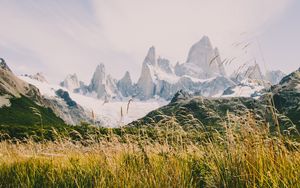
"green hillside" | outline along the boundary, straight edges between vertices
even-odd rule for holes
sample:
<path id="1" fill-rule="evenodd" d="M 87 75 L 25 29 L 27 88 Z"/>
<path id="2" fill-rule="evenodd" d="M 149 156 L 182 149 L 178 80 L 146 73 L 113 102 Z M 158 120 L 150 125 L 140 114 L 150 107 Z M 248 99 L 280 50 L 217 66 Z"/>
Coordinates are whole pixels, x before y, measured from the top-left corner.
<path id="1" fill-rule="evenodd" d="M 4 107 L 0 108 L 0 125 L 22 125 L 26 126 L 39 125 L 43 124 L 44 125 L 57 125 L 64 124 L 64 122 L 61 118 L 57 117 L 54 113 L 50 108 L 46 108 L 38 105 L 30 99 L 24 96 L 23 96 L 19 98 L 14 98 L 10 99 L 11 105 L 8 107 Z M 38 115 L 33 112 L 33 108 L 36 109 L 41 116 L 41 120 Z"/>

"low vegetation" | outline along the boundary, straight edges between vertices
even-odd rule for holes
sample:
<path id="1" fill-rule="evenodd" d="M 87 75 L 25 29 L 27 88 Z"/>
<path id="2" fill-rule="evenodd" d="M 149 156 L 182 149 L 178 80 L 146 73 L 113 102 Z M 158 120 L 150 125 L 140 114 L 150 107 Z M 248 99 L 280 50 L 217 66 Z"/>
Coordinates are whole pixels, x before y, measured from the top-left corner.
<path id="1" fill-rule="evenodd" d="M 259 125 L 250 118 L 246 121 L 239 121 L 231 117 L 232 121 L 225 123 L 223 132 L 213 131 L 206 132 L 202 127 L 191 127 L 185 128 L 172 119 L 159 123 L 155 126 L 126 127 L 117 129 L 97 128 L 84 124 L 72 127 L 59 127 L 55 128 L 46 126 L 42 129 L 30 130 L 31 134 L 13 135 L 9 128 L 2 126 L 1 130 L 0 155 L 0 187 L 300 187 L 300 145 L 295 136 L 291 137 L 288 132 L 274 134 L 270 134 L 268 125 Z"/>
<path id="2" fill-rule="evenodd" d="M 12 97 L 10 100 L 10 104 L 11 103 L 9 107 L 4 107 L 0 108 L 0 115 L 1 113 L 0 121 L 0 125 L 5 125 L 20 126 L 18 125 L 30 126 L 38 124 L 39 125 L 44 124 L 54 126 L 58 126 L 64 124 L 64 121 L 56 116 L 53 111 L 49 108 L 47 108 L 37 105 L 33 100 L 28 98 L 24 96 L 22 96 L 19 98 Z M 40 114 L 37 114 L 33 111 L 36 111 Z M 40 121 L 40 117 L 42 117 L 42 122 Z"/>

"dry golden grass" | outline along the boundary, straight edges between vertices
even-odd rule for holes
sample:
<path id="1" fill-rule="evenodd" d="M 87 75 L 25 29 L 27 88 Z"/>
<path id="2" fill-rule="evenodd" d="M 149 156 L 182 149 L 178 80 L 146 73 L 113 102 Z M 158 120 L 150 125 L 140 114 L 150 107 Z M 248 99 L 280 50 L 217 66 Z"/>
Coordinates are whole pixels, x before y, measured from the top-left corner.
<path id="1" fill-rule="evenodd" d="M 66 138 L 51 142 L 43 142 L 37 143 L 32 141 L 12 143 L 8 140 L 0 143 L 0 187 L 300 187 L 300 156 L 299 143 L 283 135 L 271 136 L 267 127 L 258 126 L 256 122 L 249 117 L 247 121 L 243 121 L 239 118 L 232 116 L 232 121 L 225 125 L 225 133 L 221 134 L 217 132 L 210 136 L 197 141 L 188 139 L 186 134 L 204 134 L 200 131 L 187 133 L 174 122 L 163 122 L 163 125 L 158 125 L 157 130 L 159 136 L 155 139 L 151 139 L 146 133 L 146 128 L 142 128 L 136 136 L 124 134 L 125 141 L 120 141 L 119 136 L 112 133 L 106 138 L 100 141 L 91 139 L 88 143 L 70 141 Z"/>

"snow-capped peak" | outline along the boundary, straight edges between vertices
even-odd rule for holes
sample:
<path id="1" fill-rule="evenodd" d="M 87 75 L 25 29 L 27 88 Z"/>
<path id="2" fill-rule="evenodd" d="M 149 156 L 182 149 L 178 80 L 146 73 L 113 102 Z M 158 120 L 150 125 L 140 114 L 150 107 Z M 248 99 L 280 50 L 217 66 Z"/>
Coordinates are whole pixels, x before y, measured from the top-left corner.
<path id="1" fill-rule="evenodd" d="M 126 72 L 122 79 L 121 79 L 117 82 L 117 86 L 122 95 L 122 96 L 127 97 L 132 96 L 133 94 L 133 84 L 131 79 L 130 74 L 127 70 Z"/>
<path id="2" fill-rule="evenodd" d="M 219 52 L 217 48 L 214 49 L 211 43 L 209 38 L 205 35 L 203 38 L 192 46 L 189 51 L 186 63 L 181 64 L 177 64 L 175 67 L 175 73 L 179 76 L 183 76 L 185 75 L 200 79 L 206 79 L 218 76 L 224 76 L 226 75 L 225 70 L 223 66 Z"/>
<path id="3" fill-rule="evenodd" d="M 260 68 L 258 64 L 255 62 L 256 63 L 252 66 L 250 66 L 244 74 L 244 77 L 250 79 L 254 79 L 263 80 L 264 78 Z"/>
<path id="4" fill-rule="evenodd" d="M 60 83 L 61 86 L 67 88 L 68 90 L 73 92 L 75 88 L 76 89 L 80 87 L 80 84 L 77 76 L 74 72 L 74 74 L 71 74 L 67 75 L 67 76 L 64 80 L 64 81 Z"/>
<path id="5" fill-rule="evenodd" d="M 165 72 L 169 74 L 173 74 L 174 72 L 174 71 L 171 65 L 169 60 L 164 58 L 159 57 L 157 61 L 158 67 Z"/>
<path id="6" fill-rule="evenodd" d="M 197 64 L 200 65 L 205 65 L 207 62 L 207 54 L 211 52 L 213 49 L 212 45 L 209 38 L 207 36 L 203 36 L 201 40 L 196 43 L 190 48 L 187 60 L 186 62 L 191 63 Z"/>
<path id="7" fill-rule="evenodd" d="M 97 65 L 96 69 L 94 73 L 91 81 L 90 86 L 89 86 L 92 91 L 97 91 L 101 90 L 102 87 L 103 89 L 105 82 L 106 75 L 105 72 L 105 68 L 104 64 L 100 63 L 102 64 Z"/>
<path id="8" fill-rule="evenodd" d="M 147 64 L 155 66 L 156 64 L 156 58 L 155 47 L 153 46 L 149 48 L 147 55 L 144 60 L 144 64 Z"/>
<path id="9" fill-rule="evenodd" d="M 132 82 L 130 74 L 127 70 L 125 73 L 125 74 L 120 81 L 123 80 L 121 81 L 125 82 L 129 84 L 132 84 Z"/>
<path id="10" fill-rule="evenodd" d="M 104 98 L 107 100 L 108 100 L 112 98 L 119 98 L 119 92 L 116 85 L 117 83 L 118 82 L 114 79 L 113 79 L 111 75 L 106 75 L 105 68 L 104 64 L 102 63 L 97 66 L 92 78 L 90 85 L 88 87 L 88 91 L 91 93 L 95 93 L 97 98 Z"/>

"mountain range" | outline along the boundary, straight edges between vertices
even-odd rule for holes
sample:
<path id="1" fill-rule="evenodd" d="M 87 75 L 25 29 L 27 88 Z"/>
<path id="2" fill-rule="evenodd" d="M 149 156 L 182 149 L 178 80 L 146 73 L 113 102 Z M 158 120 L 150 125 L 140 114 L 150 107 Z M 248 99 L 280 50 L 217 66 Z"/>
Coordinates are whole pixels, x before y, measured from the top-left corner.
<path id="1" fill-rule="evenodd" d="M 177 124 L 182 126 L 186 129 L 192 126 L 193 128 L 197 127 L 206 131 L 210 131 L 215 132 L 215 130 L 222 131 L 226 130 L 226 125 L 230 125 L 230 123 L 242 122 L 251 120 L 255 121 L 257 125 L 269 127 L 271 131 L 276 131 L 280 130 L 281 133 L 290 134 L 295 134 L 299 135 L 300 127 L 300 107 L 300 67 L 299 69 L 286 76 L 277 84 L 272 86 L 267 90 L 258 98 L 246 97 L 231 97 L 209 98 L 197 95 L 192 95 L 186 92 L 182 91 L 177 92 L 169 104 L 162 107 L 151 112 L 146 116 L 130 124 L 130 126 L 139 126 L 146 125 L 150 126 L 168 124 Z"/>
<path id="2" fill-rule="evenodd" d="M 104 63 L 97 66 L 90 83 L 87 85 L 80 81 L 76 74 L 70 74 L 59 84 L 72 92 L 79 93 L 85 95 L 108 101 L 115 100 L 127 100 L 128 97 L 138 99 L 144 101 L 158 97 L 167 100 L 171 100 L 175 93 L 182 89 L 188 92 L 200 94 L 207 97 L 218 97 L 224 94 L 224 91 L 229 88 L 241 88 L 243 86 L 251 85 L 252 92 L 277 83 L 286 75 L 280 71 L 270 71 L 263 75 L 257 62 L 253 66 L 249 66 L 244 72 L 236 72 L 229 76 L 226 73 L 224 67 L 225 60 L 222 61 L 218 49 L 213 47 L 209 38 L 205 36 L 192 46 L 189 51 L 186 62 L 181 64 L 172 65 L 167 58 L 157 57 L 155 47 L 150 48 L 143 62 L 140 76 L 136 84 L 132 80 L 130 74 L 127 70 L 125 74 L 120 80 L 115 79 L 110 75 L 106 73 Z"/>
<path id="3" fill-rule="evenodd" d="M 96 68 L 89 84 L 86 84 L 79 79 L 76 74 L 70 74 L 58 85 L 53 85 L 47 82 L 47 80 L 42 74 L 15 76 L 2 58 L 1 61 L 1 74 L 0 87 L 1 95 L 0 106 L 2 109 L 11 107 L 11 102 L 13 98 L 25 97 L 42 107 L 48 108 L 59 119 L 68 124 L 78 124 L 82 121 L 104 126 L 117 126 L 121 124 L 126 124 L 143 117 L 148 113 L 174 100 L 174 96 L 178 95 L 178 91 L 183 91 L 191 96 L 213 97 L 218 99 L 232 97 L 250 97 L 258 99 L 271 89 L 272 85 L 278 84 L 285 74 L 280 71 L 269 71 L 264 75 L 260 69 L 259 65 L 255 63 L 244 70 L 239 69 L 229 76 L 225 71 L 224 66 L 227 60 L 222 60 L 220 56 L 219 50 L 212 45 L 208 37 L 205 36 L 192 46 L 189 51 L 186 62 L 173 65 L 167 58 L 157 57 L 155 47 L 150 47 L 142 65 L 141 74 L 137 82 L 133 81 L 128 70 L 120 80 L 114 79 L 111 75 L 107 74 L 104 64 L 99 64 Z"/>

